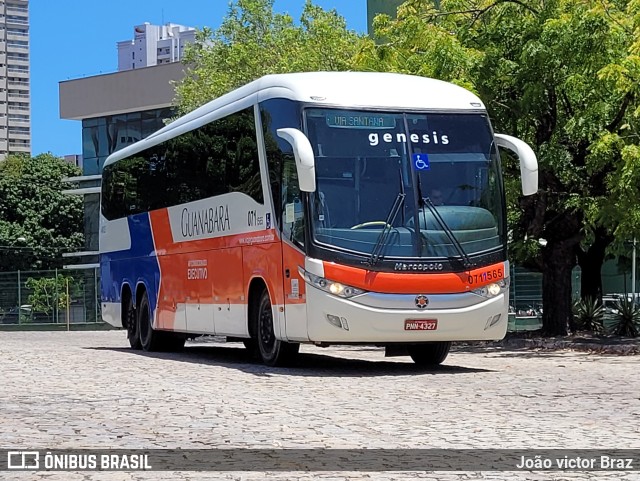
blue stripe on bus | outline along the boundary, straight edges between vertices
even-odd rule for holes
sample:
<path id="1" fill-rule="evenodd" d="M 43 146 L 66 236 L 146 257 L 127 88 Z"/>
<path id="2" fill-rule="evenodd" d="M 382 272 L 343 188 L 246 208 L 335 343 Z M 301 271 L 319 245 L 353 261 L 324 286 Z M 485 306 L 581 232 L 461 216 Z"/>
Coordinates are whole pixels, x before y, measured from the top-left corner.
<path id="1" fill-rule="evenodd" d="M 126 283 L 130 285 L 136 303 L 136 287 L 140 282 L 145 284 L 148 294 L 150 306 L 153 312 L 156 306 L 160 280 L 160 268 L 155 252 L 149 214 L 145 213 L 128 217 L 128 224 L 131 241 L 131 247 L 127 250 L 105 253 L 100 255 L 101 273 L 101 292 L 102 300 L 106 302 L 121 302 L 121 286 Z"/>

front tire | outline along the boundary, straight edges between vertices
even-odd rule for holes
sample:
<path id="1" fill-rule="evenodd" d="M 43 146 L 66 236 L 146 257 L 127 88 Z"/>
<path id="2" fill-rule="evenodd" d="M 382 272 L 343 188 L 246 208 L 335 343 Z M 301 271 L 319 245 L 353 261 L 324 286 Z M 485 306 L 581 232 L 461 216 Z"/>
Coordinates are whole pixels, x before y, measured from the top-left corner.
<path id="1" fill-rule="evenodd" d="M 409 346 L 408 349 L 409 354 L 415 363 L 420 366 L 436 366 L 441 364 L 447 357 L 452 343 L 450 342 L 434 342 L 432 343 L 428 343 L 417 345 Z"/>
<path id="2" fill-rule="evenodd" d="M 299 343 L 290 343 L 276 339 L 273 324 L 273 313 L 269 295 L 267 290 L 265 289 L 260 296 L 257 307 L 254 312 L 257 317 L 257 340 L 260 357 L 265 364 L 269 366 L 276 366 L 283 365 L 290 361 L 297 355 L 300 346 Z"/>

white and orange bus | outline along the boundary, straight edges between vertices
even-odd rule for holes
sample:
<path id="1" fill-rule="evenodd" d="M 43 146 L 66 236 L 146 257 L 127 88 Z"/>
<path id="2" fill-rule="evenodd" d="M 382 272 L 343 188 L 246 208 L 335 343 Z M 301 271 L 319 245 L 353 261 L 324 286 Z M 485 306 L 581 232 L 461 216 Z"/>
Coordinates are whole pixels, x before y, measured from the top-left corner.
<path id="1" fill-rule="evenodd" d="M 388 355 L 409 354 L 417 364 L 439 364 L 447 357 L 451 341 L 501 339 L 506 334 L 509 280 L 505 203 L 498 146 L 510 149 L 520 160 L 523 194 L 537 192 L 537 160 L 531 149 L 517 138 L 493 133 L 485 107 L 477 96 L 453 84 L 426 78 L 389 73 L 317 72 L 266 76 L 214 100 L 137 143 L 111 155 L 105 163 L 102 186 L 100 239 L 102 312 L 104 320 L 127 331 L 131 348 L 150 350 L 181 348 L 188 336 L 215 335 L 243 342 L 269 365 L 281 364 L 297 353 L 300 343 L 386 346 Z"/>

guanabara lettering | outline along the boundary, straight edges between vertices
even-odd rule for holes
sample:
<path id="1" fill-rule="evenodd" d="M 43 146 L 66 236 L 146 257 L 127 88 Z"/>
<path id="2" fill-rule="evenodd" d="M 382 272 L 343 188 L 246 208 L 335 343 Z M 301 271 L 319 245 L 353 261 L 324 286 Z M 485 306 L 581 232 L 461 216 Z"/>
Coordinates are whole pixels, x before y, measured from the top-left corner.
<path id="1" fill-rule="evenodd" d="M 194 211 L 190 211 L 186 208 L 182 209 L 181 228 L 183 237 L 198 237 L 205 234 L 210 234 L 227 231 L 231 229 L 230 224 L 228 205 L 221 206 L 217 208 L 211 207 L 207 209 L 203 209 Z"/>

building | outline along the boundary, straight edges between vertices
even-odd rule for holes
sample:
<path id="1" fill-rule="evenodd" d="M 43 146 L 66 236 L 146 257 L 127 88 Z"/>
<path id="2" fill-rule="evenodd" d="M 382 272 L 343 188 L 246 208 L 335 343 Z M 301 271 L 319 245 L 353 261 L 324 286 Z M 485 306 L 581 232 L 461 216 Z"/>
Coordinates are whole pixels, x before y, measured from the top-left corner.
<path id="1" fill-rule="evenodd" d="M 173 116 L 174 82 L 180 80 L 184 75 L 182 62 L 166 64 L 60 82 L 59 86 L 60 118 L 82 121 L 82 159 L 83 177 L 72 179 L 78 187 L 66 193 L 84 195 L 85 209 L 85 256 L 91 256 L 83 262 L 90 265 L 97 262 L 99 218 L 99 197 L 102 168 L 107 157 L 112 153 L 149 135 L 164 126 L 166 120 Z"/>
<path id="2" fill-rule="evenodd" d="M 65 162 L 80 168 L 81 170 L 83 165 L 82 162 L 82 155 L 75 154 L 72 154 L 68 155 L 64 155 L 64 158 Z"/>
<path id="3" fill-rule="evenodd" d="M 161 26 L 152 25 L 148 22 L 134 27 L 134 40 L 117 42 L 118 56 L 118 70 L 123 71 L 175 62 L 182 59 L 184 49 L 186 45 L 195 41 L 196 29 L 191 27 L 171 23 Z"/>
<path id="4" fill-rule="evenodd" d="M 373 32 L 372 26 L 374 17 L 379 14 L 386 14 L 394 18 L 396 17 L 397 9 L 405 0 L 367 0 L 367 18 L 368 34 L 372 36 Z"/>
<path id="5" fill-rule="evenodd" d="M 29 32 L 28 0 L 0 0 L 0 160 L 4 158 L 10 153 L 25 153 L 30 154 L 31 150 L 30 91 Z"/>
<path id="6" fill-rule="evenodd" d="M 110 154 L 147 136 L 163 127 L 174 114 L 172 106 L 175 95 L 174 83 L 184 78 L 184 66 L 180 61 L 166 62 L 154 57 L 158 64 L 151 66 L 138 66 L 111 73 L 59 82 L 60 118 L 82 121 L 82 161 L 83 177 L 68 179 L 75 187 L 65 193 L 84 196 L 85 216 L 85 246 L 82 252 L 64 255 L 76 260 L 80 267 L 95 268 L 98 262 L 99 198 L 102 168 L 106 159 Z"/>

